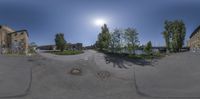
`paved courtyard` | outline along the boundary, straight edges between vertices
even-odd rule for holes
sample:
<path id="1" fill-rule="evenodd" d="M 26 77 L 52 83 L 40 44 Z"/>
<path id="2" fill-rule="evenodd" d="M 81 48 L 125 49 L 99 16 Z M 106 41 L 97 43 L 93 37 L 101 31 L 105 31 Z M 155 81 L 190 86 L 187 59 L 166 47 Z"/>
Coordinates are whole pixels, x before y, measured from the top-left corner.
<path id="1" fill-rule="evenodd" d="M 36 56 L 27 57 L 5 56 L 0 56 L 0 71 L 1 75 L 0 84 L 0 97 L 3 98 L 9 97 L 9 99 L 156 99 L 177 99 L 183 98 L 188 99 L 193 98 L 199 99 L 199 95 L 200 89 L 198 85 L 200 80 L 198 78 L 200 75 L 198 66 L 199 62 L 200 54 L 189 52 L 171 55 L 164 58 L 155 62 L 151 65 L 137 65 L 129 61 L 120 60 L 120 62 L 117 61 L 117 63 L 112 61 L 108 63 L 105 60 L 105 55 L 92 50 L 87 50 L 83 54 L 71 56 L 59 56 L 46 53 L 40 53 Z M 75 67 L 81 69 L 82 73 L 79 75 L 74 75 L 70 74 L 71 69 Z M 125 67 L 127 68 L 121 68 L 120 66 Z"/>
<path id="2" fill-rule="evenodd" d="M 135 70 L 135 77 L 138 88 L 140 92 L 149 96 L 156 97 L 181 97 L 179 98 L 188 97 L 186 98 L 195 97 L 200 98 L 200 77 L 200 53 L 184 52 L 186 53 L 179 53 L 174 55 L 168 56 L 161 60 L 153 66 L 151 67 L 144 67 L 146 68 L 140 67 L 136 67 Z"/>

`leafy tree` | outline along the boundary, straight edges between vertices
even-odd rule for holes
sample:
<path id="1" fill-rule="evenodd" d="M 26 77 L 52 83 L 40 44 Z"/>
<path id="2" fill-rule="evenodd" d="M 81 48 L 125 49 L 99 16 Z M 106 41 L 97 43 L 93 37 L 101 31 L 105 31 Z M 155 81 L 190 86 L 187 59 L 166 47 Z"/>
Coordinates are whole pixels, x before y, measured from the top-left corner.
<path id="1" fill-rule="evenodd" d="M 99 33 L 98 38 L 98 43 L 97 43 L 99 48 L 101 49 L 99 50 L 103 50 L 106 49 L 107 50 L 109 46 L 110 40 L 110 35 L 109 30 L 106 24 L 104 24 L 101 28 L 101 33 Z"/>
<path id="2" fill-rule="evenodd" d="M 175 33 L 174 34 L 176 35 L 173 36 L 174 38 L 173 42 L 176 44 L 175 47 L 175 52 L 179 52 L 183 46 L 184 44 L 185 37 L 186 33 L 186 28 L 184 23 L 182 22 L 184 21 L 180 21 L 176 20 L 174 26 L 175 24 L 174 28 L 175 27 L 174 29 Z"/>
<path id="3" fill-rule="evenodd" d="M 170 36 L 169 32 L 165 31 L 162 33 L 165 39 L 166 47 L 168 53 L 170 50 Z"/>
<path id="4" fill-rule="evenodd" d="M 149 55 L 152 53 L 152 44 L 150 40 L 146 45 L 144 49 L 145 53 Z"/>
<path id="5" fill-rule="evenodd" d="M 182 47 L 184 44 L 185 36 L 186 32 L 186 28 L 184 22 L 181 20 L 170 21 L 166 20 L 165 23 L 165 27 L 164 27 L 165 29 L 162 34 L 163 34 L 164 38 L 165 38 L 166 46 L 169 51 L 175 52 L 179 52 Z"/>
<path id="6" fill-rule="evenodd" d="M 63 33 L 59 33 L 55 35 L 55 42 L 57 49 L 58 49 L 62 52 L 63 52 L 66 46 L 66 42 L 64 36 L 64 34 Z"/>
<path id="7" fill-rule="evenodd" d="M 28 45 L 30 45 L 30 47 L 37 47 L 37 44 L 34 42 L 32 42 Z"/>
<path id="8" fill-rule="evenodd" d="M 130 54 L 134 54 L 136 49 L 139 42 L 138 38 L 138 34 L 135 28 L 129 28 L 125 29 L 125 32 L 124 37 L 127 44 L 128 49 L 129 53 Z"/>
<path id="9" fill-rule="evenodd" d="M 29 52 L 31 53 L 35 53 L 36 51 L 35 52 L 37 45 L 35 42 L 31 42 L 29 45 Z"/>
<path id="10" fill-rule="evenodd" d="M 100 45 L 98 40 L 97 40 L 94 45 L 95 45 L 95 49 L 100 48 L 99 45 Z"/>
<path id="11" fill-rule="evenodd" d="M 115 29 L 113 33 L 111 35 L 110 43 L 110 47 L 112 52 L 115 53 L 121 50 L 121 42 L 120 42 L 122 38 L 122 33 L 120 29 Z"/>
<path id="12" fill-rule="evenodd" d="M 115 37 L 113 33 L 111 35 L 110 44 L 111 52 L 114 53 L 115 51 L 115 44 L 116 46 L 115 41 Z"/>

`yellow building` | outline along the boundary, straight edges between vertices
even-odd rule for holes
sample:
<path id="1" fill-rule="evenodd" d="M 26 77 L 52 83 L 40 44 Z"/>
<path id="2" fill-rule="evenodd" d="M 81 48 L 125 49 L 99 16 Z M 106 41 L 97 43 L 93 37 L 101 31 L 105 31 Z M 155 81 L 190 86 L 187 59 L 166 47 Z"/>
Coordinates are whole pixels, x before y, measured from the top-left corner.
<path id="1" fill-rule="evenodd" d="M 188 41 L 188 45 L 190 48 L 191 49 L 200 49 L 200 25 L 199 27 L 194 30 L 194 31 L 190 36 L 190 40 Z"/>
<path id="2" fill-rule="evenodd" d="M 14 30 L 6 26 L 2 25 L 0 25 L 0 52 L 3 53 L 9 53 L 7 52 L 14 53 L 26 53 L 27 55 L 28 51 L 28 34 L 27 30 L 14 31 Z"/>

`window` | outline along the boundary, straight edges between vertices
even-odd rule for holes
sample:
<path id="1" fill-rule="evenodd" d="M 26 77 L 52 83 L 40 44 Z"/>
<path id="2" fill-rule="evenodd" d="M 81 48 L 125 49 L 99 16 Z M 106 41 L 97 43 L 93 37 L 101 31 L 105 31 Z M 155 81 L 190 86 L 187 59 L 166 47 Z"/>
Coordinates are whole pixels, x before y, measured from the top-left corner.
<path id="1" fill-rule="evenodd" d="M 21 42 L 24 42 L 24 39 L 21 39 Z"/>

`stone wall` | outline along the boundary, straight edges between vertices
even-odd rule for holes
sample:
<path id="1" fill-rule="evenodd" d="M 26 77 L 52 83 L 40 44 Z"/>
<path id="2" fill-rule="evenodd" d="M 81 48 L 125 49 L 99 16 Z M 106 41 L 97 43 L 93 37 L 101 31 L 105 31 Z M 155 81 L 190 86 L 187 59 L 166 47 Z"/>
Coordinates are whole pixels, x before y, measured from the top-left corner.
<path id="1" fill-rule="evenodd" d="M 188 46 L 192 49 L 200 49 L 200 28 L 197 32 L 196 30 L 196 33 L 193 34 L 190 39 L 188 43 Z"/>

